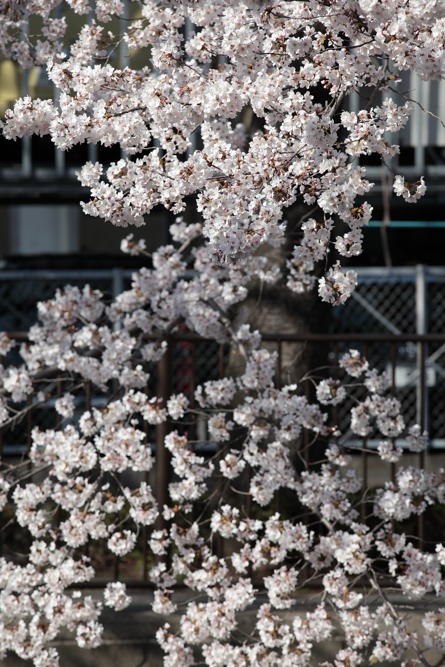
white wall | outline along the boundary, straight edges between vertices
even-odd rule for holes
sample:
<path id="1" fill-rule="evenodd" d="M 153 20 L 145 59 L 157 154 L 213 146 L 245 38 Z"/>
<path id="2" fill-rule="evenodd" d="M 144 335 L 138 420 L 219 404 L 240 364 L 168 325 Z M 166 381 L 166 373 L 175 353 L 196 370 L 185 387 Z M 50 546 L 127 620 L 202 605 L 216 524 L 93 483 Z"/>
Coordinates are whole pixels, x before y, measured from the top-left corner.
<path id="1" fill-rule="evenodd" d="M 79 252 L 78 220 L 77 207 L 68 205 L 19 205 L 10 208 L 10 253 L 20 255 L 53 254 L 66 254 Z"/>

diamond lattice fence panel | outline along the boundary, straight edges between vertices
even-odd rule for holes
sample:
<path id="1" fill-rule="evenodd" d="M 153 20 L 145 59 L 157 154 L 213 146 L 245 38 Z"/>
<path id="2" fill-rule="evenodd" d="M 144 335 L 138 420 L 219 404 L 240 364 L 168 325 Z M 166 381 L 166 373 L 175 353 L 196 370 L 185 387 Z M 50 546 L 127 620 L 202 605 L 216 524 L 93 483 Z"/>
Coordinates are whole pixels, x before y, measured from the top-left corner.
<path id="1" fill-rule="evenodd" d="M 46 277 L 38 275 L 33 276 L 32 272 L 23 272 L 22 276 L 7 277 L 0 275 L 0 331 L 26 331 L 37 320 L 37 302 L 45 301 L 53 298 L 57 289 L 63 287 L 67 284 L 78 286 L 81 290 L 87 284 L 103 292 L 105 296 L 111 299 L 113 285 L 111 273 L 109 278 L 89 276 L 83 278 L 80 272 L 78 279 L 70 275 L 66 276 L 61 272 L 53 272 Z"/>
<path id="2" fill-rule="evenodd" d="M 423 333 L 445 334 L 445 268 L 413 267 L 412 270 L 405 268 L 388 270 L 382 269 L 380 276 L 377 269 L 358 269 L 359 283 L 355 293 L 345 305 L 334 310 L 331 330 L 335 333 L 358 333 L 371 335 Z M 369 345 L 364 352 L 372 365 L 389 373 L 397 397 L 402 403 L 404 416 L 408 424 L 418 423 L 421 415 L 420 357 L 420 347 L 414 343 L 402 342 L 393 349 L 381 342 L 376 345 Z M 424 352 L 426 365 L 424 393 L 426 426 L 434 446 L 442 446 L 445 442 L 445 344 L 439 342 L 425 345 Z M 349 408 L 345 408 L 339 418 L 341 424 L 346 425 Z"/>
<path id="3" fill-rule="evenodd" d="M 359 275 L 359 283 L 353 296 L 342 306 L 338 307 L 334 310 L 332 324 L 334 332 L 375 334 L 392 333 L 412 333 L 416 331 L 416 286 L 414 280 L 407 281 L 396 278 L 390 281 L 363 277 Z"/>
<path id="4" fill-rule="evenodd" d="M 445 332 L 445 280 L 437 277 L 428 281 L 428 298 L 427 309 L 429 329 L 429 333 L 441 333 Z"/>

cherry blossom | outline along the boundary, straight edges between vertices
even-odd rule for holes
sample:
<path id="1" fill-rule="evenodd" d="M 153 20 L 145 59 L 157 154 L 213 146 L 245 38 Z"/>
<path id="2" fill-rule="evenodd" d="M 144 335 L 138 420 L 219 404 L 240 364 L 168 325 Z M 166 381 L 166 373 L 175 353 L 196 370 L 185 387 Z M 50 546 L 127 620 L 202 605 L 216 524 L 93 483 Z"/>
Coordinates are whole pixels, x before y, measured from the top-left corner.
<path id="1" fill-rule="evenodd" d="M 55 416 L 51 424 L 33 428 L 25 462 L 0 469 L 0 505 L 26 535 L 30 553 L 0 558 L 0 656 L 12 651 L 40 667 L 57 667 L 59 660 L 52 643 L 64 628 L 73 633 L 79 646 L 90 648 L 100 645 L 102 605 L 121 610 L 131 601 L 122 582 L 109 582 L 101 599 L 93 599 L 83 586 L 95 577 L 94 560 L 85 555 L 85 545 L 106 545 L 107 552 L 126 559 L 145 538 L 153 558 L 148 577 L 155 587 L 153 611 L 165 617 L 176 614 L 179 623 L 166 622 L 156 635 L 167 666 L 184 667 L 200 662 L 209 665 L 314 665 L 316 646 L 340 631 L 345 641 L 327 667 L 381 663 L 430 665 L 425 648 L 443 652 L 443 608 L 426 608 L 429 600 L 443 597 L 444 546 L 429 549 L 409 535 L 411 522 L 445 501 L 444 471 L 405 465 L 404 452 L 422 453 L 429 443 L 422 425 L 409 423 L 385 373 L 371 365 L 358 349 L 343 351 L 334 367 L 305 372 L 291 384 L 277 372 L 280 355 L 263 341 L 245 305 L 266 286 L 274 294 L 309 293 L 334 306 L 343 304 L 355 290 L 358 276 L 341 262 L 361 253 L 373 207 L 365 200 L 374 185 L 359 158 L 371 155 L 388 165 L 399 149 L 394 134 L 407 126 L 416 106 L 398 86 L 402 72 L 413 72 L 424 80 L 444 78 L 445 6 L 424 0 L 297 0 L 192 2 L 187 0 L 130 2 L 130 21 L 120 0 L 66 0 L 79 20 L 80 30 L 67 50 L 67 23 L 60 0 L 1 3 L 0 48 L 21 67 L 43 67 L 57 92 L 52 101 L 22 97 L 6 112 L 0 129 L 10 141 L 32 135 L 48 136 L 60 151 L 83 143 L 120 146 L 122 157 L 112 164 L 86 162 L 77 177 L 90 194 L 83 211 L 122 227 L 150 225 L 154 208 L 171 212 L 170 241 L 149 255 L 146 240 L 123 236 L 121 249 L 147 263 L 133 274 L 130 287 L 111 300 L 94 288 L 67 286 L 38 306 L 38 320 L 21 346 L 0 333 L 1 375 L 0 419 L 6 433 L 38 407 Z M 185 331 L 231 349 L 227 372 L 159 396 L 153 387 L 161 363 L 172 351 L 172 338 Z M 369 489 L 352 466 L 359 437 L 379 443 L 363 452 L 393 465 L 391 480 Z M 171 472 L 166 494 L 160 494 L 152 473 L 159 451 L 153 432 L 161 433 Z M 426 192 L 421 173 L 413 184 L 396 172 L 393 192 L 410 203 Z M 407 599 L 426 602 L 420 631 L 409 629 Z M 320 586 L 312 609 L 298 609 L 298 597 L 314 581 Z M 129 64 L 136 49 L 147 49 L 150 55 L 139 70 Z M 129 50 L 130 60 L 122 69 L 115 56 L 121 47 Z M 175 599 L 178 581 L 191 595 L 184 601 Z M 243 627 L 243 612 L 252 624 L 247 633 Z"/>

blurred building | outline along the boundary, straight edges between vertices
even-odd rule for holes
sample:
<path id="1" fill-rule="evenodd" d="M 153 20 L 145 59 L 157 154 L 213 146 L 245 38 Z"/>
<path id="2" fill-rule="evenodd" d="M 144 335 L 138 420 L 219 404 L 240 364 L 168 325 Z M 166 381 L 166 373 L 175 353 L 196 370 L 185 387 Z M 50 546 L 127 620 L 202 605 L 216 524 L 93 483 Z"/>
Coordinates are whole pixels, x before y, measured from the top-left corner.
<path id="1" fill-rule="evenodd" d="M 119 248 L 123 230 L 84 215 L 78 202 L 87 198 L 87 192 L 76 179 L 76 171 L 88 160 L 108 164 L 121 158 L 120 146 L 79 145 L 66 152 L 55 149 L 49 137 L 32 136 L 13 142 L 0 137 L 0 259 L 4 266 L 59 268 L 62 264 L 65 268 L 114 266 L 117 256 L 125 264 L 126 259 L 121 255 Z M 44 99 L 53 99 L 56 94 L 43 68 L 36 67 L 27 71 L 21 70 L 16 63 L 4 59 L 0 64 L 0 116 L 20 97 L 27 95 Z M 141 229 L 138 236 L 146 236 L 149 246 L 153 248 L 166 241 L 165 216 L 152 215 L 150 229 Z M 146 65 L 147 54 L 141 51 L 130 56 L 122 42 L 110 56 L 109 61 L 117 67 Z M 77 15 L 68 7 L 64 13 L 69 27 L 66 39 L 66 49 L 87 18 Z M 114 20 L 109 27 L 119 30 L 119 26 Z M 124 3 L 129 16 L 131 2 Z"/>

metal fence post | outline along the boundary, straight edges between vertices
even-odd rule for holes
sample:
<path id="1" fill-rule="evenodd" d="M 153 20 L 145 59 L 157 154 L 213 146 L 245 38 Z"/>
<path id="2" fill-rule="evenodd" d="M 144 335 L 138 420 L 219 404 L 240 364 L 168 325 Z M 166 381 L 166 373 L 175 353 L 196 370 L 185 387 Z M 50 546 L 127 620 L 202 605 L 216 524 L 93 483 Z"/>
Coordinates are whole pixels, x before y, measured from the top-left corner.
<path id="1" fill-rule="evenodd" d="M 422 429 L 428 429 L 428 375 L 426 366 L 428 362 L 428 347 L 426 341 L 417 343 L 417 421 Z M 426 270 L 425 265 L 416 265 L 416 333 L 422 336 L 426 334 L 428 330 L 427 289 Z"/>
<path id="2" fill-rule="evenodd" d="M 165 527 L 165 520 L 162 515 L 163 507 L 167 504 L 168 496 L 168 487 L 170 472 L 170 460 L 169 453 L 165 446 L 165 438 L 169 429 L 167 422 L 156 425 L 156 453 L 155 457 L 156 485 L 156 498 L 160 514 L 157 523 L 157 528 L 161 530 Z M 157 396 L 164 407 L 170 395 L 172 364 L 172 356 L 171 341 L 167 339 L 167 349 L 163 356 L 157 364 Z"/>

